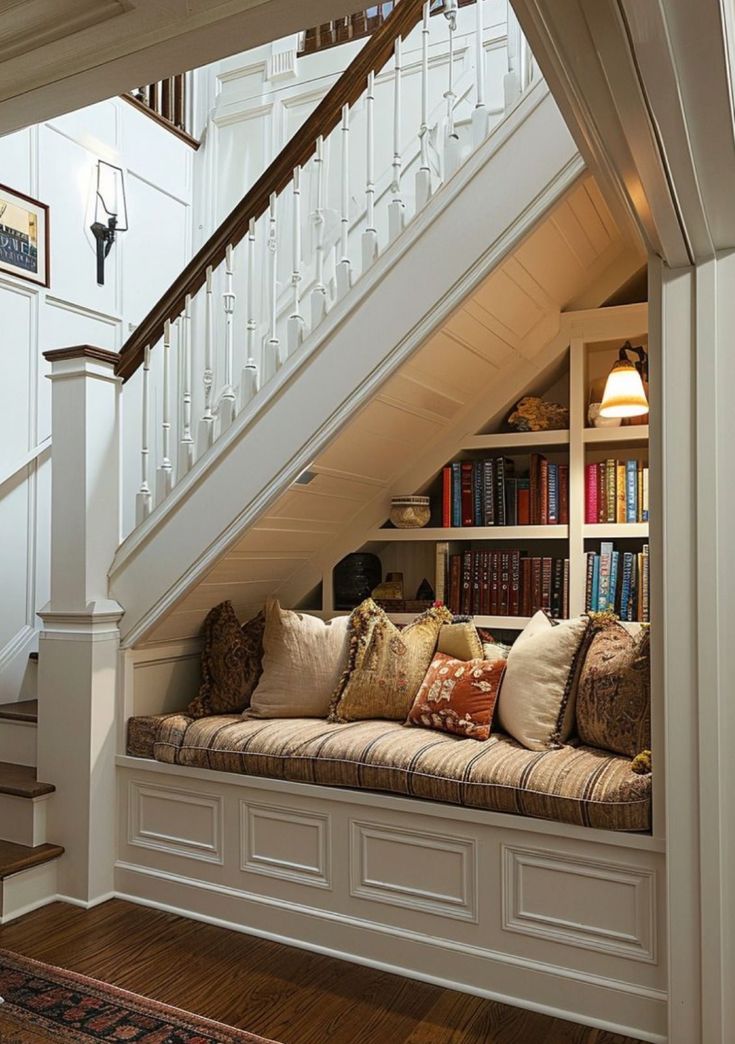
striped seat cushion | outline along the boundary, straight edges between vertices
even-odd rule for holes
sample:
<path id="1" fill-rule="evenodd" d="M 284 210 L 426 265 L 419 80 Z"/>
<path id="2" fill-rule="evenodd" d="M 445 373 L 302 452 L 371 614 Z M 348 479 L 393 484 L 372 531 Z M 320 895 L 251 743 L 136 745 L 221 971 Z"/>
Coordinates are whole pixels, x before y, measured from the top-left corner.
<path id="1" fill-rule="evenodd" d="M 342 724 L 316 719 L 243 720 L 240 716 L 214 716 L 195 720 L 181 713 L 156 717 L 134 718 L 129 721 L 128 753 L 166 763 L 324 785 L 387 791 L 407 796 L 618 831 L 645 831 L 650 829 L 651 777 L 632 773 L 630 759 L 590 747 L 567 745 L 555 750 L 529 751 L 499 732 L 484 742 L 406 726 L 397 722 L 373 720 Z"/>

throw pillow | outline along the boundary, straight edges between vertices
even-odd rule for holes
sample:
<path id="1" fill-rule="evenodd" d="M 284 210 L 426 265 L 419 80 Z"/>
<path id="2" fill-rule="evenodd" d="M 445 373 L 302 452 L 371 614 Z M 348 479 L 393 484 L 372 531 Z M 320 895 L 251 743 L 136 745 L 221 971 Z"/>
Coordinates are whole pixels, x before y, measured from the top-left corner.
<path id="1" fill-rule="evenodd" d="M 470 620 L 453 621 L 445 624 L 440 629 L 437 646 L 437 651 L 459 660 L 482 659 L 483 654 L 481 641 L 474 623 Z"/>
<path id="2" fill-rule="evenodd" d="M 331 696 L 345 669 L 348 653 L 348 616 L 339 617 L 327 622 L 309 615 L 282 609 L 274 599 L 266 604 L 265 621 L 263 671 L 260 681 L 252 696 L 250 707 L 244 716 L 251 718 L 327 717 Z"/>
<path id="3" fill-rule="evenodd" d="M 425 676 L 408 717 L 407 724 L 426 727 L 478 740 L 488 740 L 490 733 L 493 713 L 505 665 L 502 661 L 490 663 L 480 659 L 462 660 L 437 652 Z"/>
<path id="4" fill-rule="evenodd" d="M 451 613 L 444 607 L 432 607 L 401 630 L 394 625 L 372 599 L 366 599 L 351 615 L 350 655 L 347 669 L 333 696 L 329 721 L 342 722 L 370 719 L 405 720 L 434 654 L 439 632 L 443 624 L 451 621 Z"/>
<path id="5" fill-rule="evenodd" d="M 509 654 L 511 646 L 496 642 L 482 642 L 482 658 L 487 661 L 492 662 L 500 661 L 505 662 Z"/>
<path id="6" fill-rule="evenodd" d="M 650 629 L 644 626 L 638 634 L 632 634 L 616 620 L 602 619 L 591 624 L 591 639 L 581 672 L 577 702 L 577 728 L 580 739 L 587 744 L 633 758 L 651 746 L 650 689 Z"/>
<path id="7" fill-rule="evenodd" d="M 589 623 L 587 616 L 554 625 L 543 612 L 538 611 L 517 638 L 508 655 L 506 671 L 498 703 L 498 725 L 529 750 L 543 750 L 563 743 L 571 735 L 574 725 L 574 706 L 582 647 Z"/>
<path id="8" fill-rule="evenodd" d="M 263 638 L 266 617 L 262 611 L 241 627 L 231 602 L 226 600 L 208 613 L 203 626 L 203 648 L 201 660 L 202 682 L 198 696 L 188 705 L 187 714 L 194 718 L 220 714 L 240 713 L 247 707 L 262 672 Z"/>

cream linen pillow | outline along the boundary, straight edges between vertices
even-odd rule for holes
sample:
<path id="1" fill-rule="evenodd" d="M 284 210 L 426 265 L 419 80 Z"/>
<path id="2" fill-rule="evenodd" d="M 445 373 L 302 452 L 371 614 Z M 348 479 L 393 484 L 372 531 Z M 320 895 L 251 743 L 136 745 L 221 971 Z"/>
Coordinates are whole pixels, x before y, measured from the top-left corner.
<path id="1" fill-rule="evenodd" d="M 440 628 L 436 651 L 448 655 L 454 659 L 468 661 L 474 659 L 483 659 L 483 646 L 476 628 L 472 620 L 460 620 L 445 624 Z"/>
<path id="2" fill-rule="evenodd" d="M 532 618 L 511 648 L 498 702 L 498 721 L 500 728 L 528 749 L 543 750 L 566 741 L 573 732 L 576 688 L 585 637 L 589 622 L 586 616 L 554 625 L 543 612 L 539 611 Z"/>
<path id="3" fill-rule="evenodd" d="M 263 647 L 262 676 L 251 698 L 250 708 L 242 716 L 249 718 L 327 717 L 332 694 L 346 668 L 348 653 L 348 616 L 339 617 L 327 622 L 305 614 L 282 609 L 276 600 L 267 603 Z"/>

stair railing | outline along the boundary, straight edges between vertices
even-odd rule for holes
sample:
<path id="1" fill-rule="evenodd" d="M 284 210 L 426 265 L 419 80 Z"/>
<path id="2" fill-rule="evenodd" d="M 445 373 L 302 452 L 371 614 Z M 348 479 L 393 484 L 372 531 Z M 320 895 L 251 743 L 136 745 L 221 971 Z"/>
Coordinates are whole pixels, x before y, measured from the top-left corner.
<path id="1" fill-rule="evenodd" d="M 318 327 L 330 309 L 373 266 L 382 248 L 376 213 L 376 146 L 390 140 L 390 188 L 383 248 L 395 240 L 466 157 L 488 134 L 490 123 L 485 94 L 483 0 L 475 4 L 476 64 L 471 130 L 462 141 L 455 114 L 459 92 L 454 46 L 459 0 L 442 0 L 450 37 L 444 115 L 434 127 L 429 102 L 430 50 L 434 3 L 423 0 L 400 0 L 306 121 L 185 268 L 124 344 L 115 371 L 126 382 L 142 366 L 140 480 L 136 496 L 135 524 L 139 526 L 250 402 Z M 421 22 L 420 72 L 421 116 L 416 132 L 418 163 L 410 185 L 406 176 L 402 93 L 402 41 Z M 364 199 L 360 251 L 351 249 L 355 154 L 363 168 Z M 388 124 L 376 139 L 375 84 L 391 80 L 394 99 Z M 291 304 L 286 325 L 280 321 L 279 255 L 288 259 Z M 359 113 L 365 131 L 360 150 L 351 147 L 353 114 Z M 327 236 L 327 197 L 332 188 L 338 229 Z M 309 299 L 304 296 L 305 264 L 303 242 L 308 235 L 311 247 Z M 158 372 L 161 400 L 153 403 L 152 365 Z M 314 204 L 309 212 L 303 197 L 306 177 Z M 336 178 L 328 177 L 326 157 L 335 157 Z M 193 372 L 193 359 L 203 359 L 202 373 Z M 328 255 L 332 259 L 333 279 L 325 271 Z M 515 91 L 515 69 L 507 70 Z M 221 380 L 214 381 L 219 356 Z M 264 246 L 266 264 L 258 259 Z"/>

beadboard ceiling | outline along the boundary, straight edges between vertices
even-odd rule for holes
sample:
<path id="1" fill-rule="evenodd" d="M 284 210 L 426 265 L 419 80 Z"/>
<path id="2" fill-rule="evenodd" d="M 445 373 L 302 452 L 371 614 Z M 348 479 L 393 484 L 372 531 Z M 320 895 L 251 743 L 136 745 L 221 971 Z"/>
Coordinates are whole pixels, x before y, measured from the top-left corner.
<path id="1" fill-rule="evenodd" d="M 416 490 L 434 475 L 467 434 L 479 431 L 527 390 L 541 385 L 568 346 L 559 325 L 564 311 L 597 307 L 642 266 L 642 249 L 620 234 L 592 176 L 583 177 L 513 253 L 507 257 L 341 431 L 308 469 L 317 476 L 306 485 L 293 484 L 148 636 L 147 644 L 197 636 L 207 611 L 221 600 L 230 599 L 243 620 L 258 611 L 267 595 L 279 595 L 284 605 L 297 605 L 342 555 L 363 545 L 367 533 L 386 519 L 392 494 Z"/>

